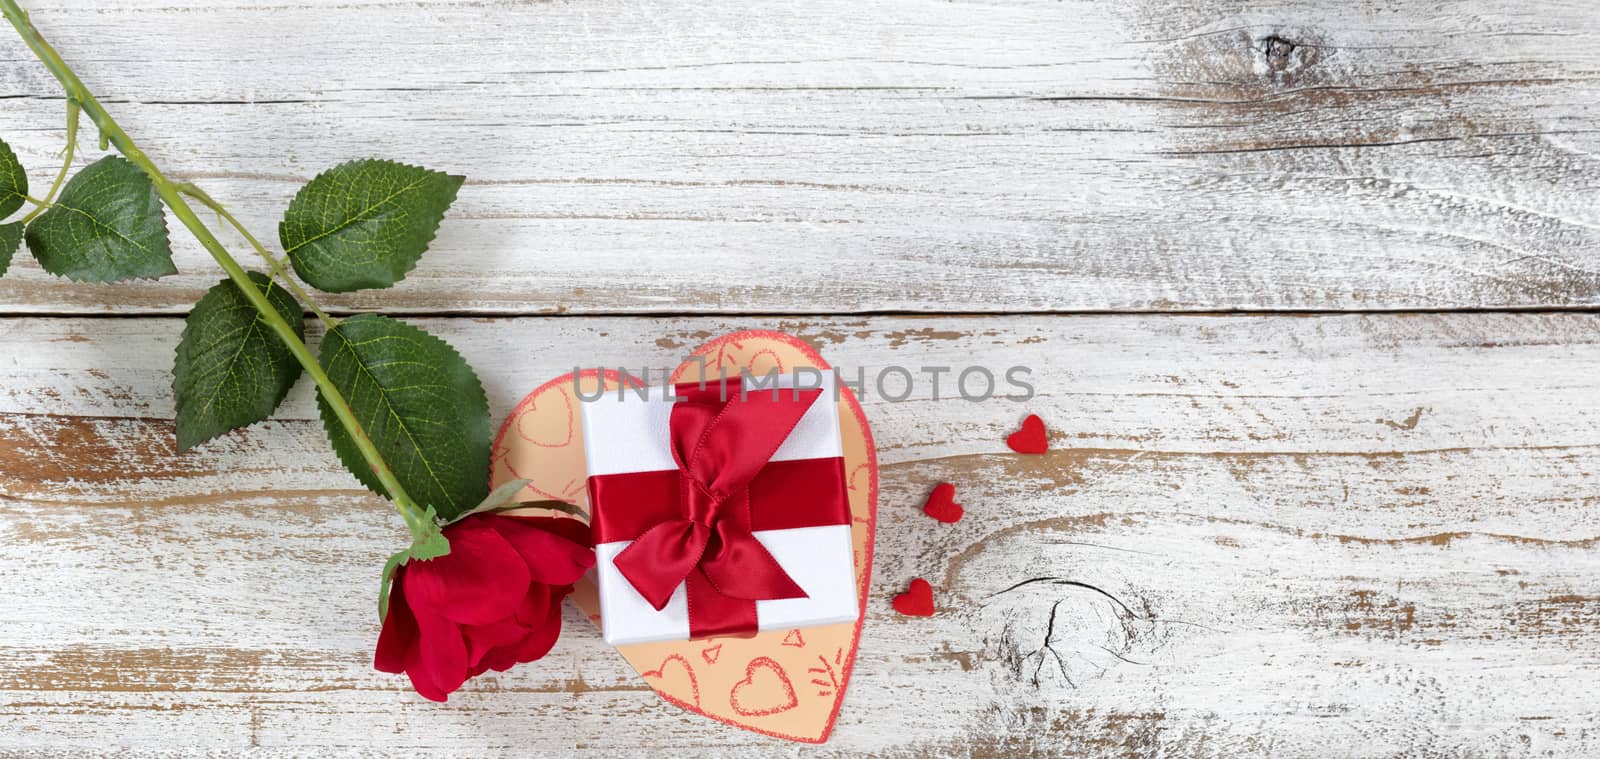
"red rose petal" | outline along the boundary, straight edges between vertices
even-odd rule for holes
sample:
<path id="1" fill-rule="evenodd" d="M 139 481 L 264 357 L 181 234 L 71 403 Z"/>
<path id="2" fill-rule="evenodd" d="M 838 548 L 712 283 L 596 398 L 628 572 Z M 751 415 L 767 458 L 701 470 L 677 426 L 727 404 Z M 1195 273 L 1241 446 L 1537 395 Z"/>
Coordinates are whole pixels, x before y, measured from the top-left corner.
<path id="1" fill-rule="evenodd" d="M 521 557 L 533 581 L 553 585 L 567 585 L 576 582 L 595 562 L 593 551 L 587 546 L 545 529 L 541 522 L 575 521 L 491 515 L 490 524 L 496 532 L 506 539 Z"/>
<path id="2" fill-rule="evenodd" d="M 896 596 L 892 602 L 893 607 L 901 614 L 909 616 L 927 617 L 933 615 L 935 610 L 931 586 L 925 579 L 917 578 L 911 581 L 909 588 L 906 592 Z"/>
<path id="3" fill-rule="evenodd" d="M 518 524 L 531 525 L 547 532 L 553 533 L 575 543 L 592 548 L 592 533 L 589 525 L 580 519 L 569 517 L 533 516 L 506 514 L 495 514 L 500 518 L 515 520 Z"/>
<path id="4" fill-rule="evenodd" d="M 424 672 L 420 664 L 421 653 L 419 649 L 413 649 L 414 659 L 407 664 L 406 671 L 414 690 L 428 700 L 442 703 L 447 701 L 449 692 L 439 688 L 433 682 L 430 675 Z"/>
<path id="5" fill-rule="evenodd" d="M 483 659 L 474 669 L 474 677 L 490 669 L 503 673 L 520 662 L 515 659 L 513 647 L 508 646 L 493 649 L 487 653 Z"/>
<path id="6" fill-rule="evenodd" d="M 934 519 L 944 523 L 956 523 L 964 516 L 964 510 L 962 506 L 954 502 L 955 485 L 941 482 L 937 485 L 929 496 L 923 507 L 924 512 Z"/>
<path id="7" fill-rule="evenodd" d="M 1044 424 L 1038 416 L 1030 414 L 1023 421 L 1021 428 L 1006 439 L 1006 444 L 1015 452 L 1026 454 L 1041 454 L 1048 451 L 1048 441 L 1047 432 Z"/>
<path id="8" fill-rule="evenodd" d="M 519 663 L 527 663 L 543 658 L 553 647 L 560 636 L 562 611 L 560 602 L 550 604 L 544 621 L 519 643 L 514 654 L 515 661 Z"/>
<path id="9" fill-rule="evenodd" d="M 468 666 L 466 645 L 456 624 L 445 618 L 425 613 L 418 615 L 417 620 L 420 635 L 417 647 L 417 659 L 408 665 L 407 673 L 412 679 L 418 693 L 431 700 L 444 701 L 448 694 L 458 689 L 468 676 Z"/>
<path id="10" fill-rule="evenodd" d="M 396 571 L 390 590 L 388 613 L 383 621 L 374 656 L 374 666 L 377 670 L 398 675 L 405 670 L 410 650 L 416 646 L 419 635 L 415 618 L 405 599 L 403 589 L 403 578 L 405 567 L 401 567 Z"/>
<path id="11" fill-rule="evenodd" d="M 436 613 L 461 624 L 489 624 L 510 616 L 526 591 L 531 579 L 529 569 L 516 549 L 498 532 L 473 516 L 446 528 L 445 533 L 451 548 L 450 554 L 426 561 L 413 561 L 407 565 L 406 595 L 420 622 Z"/>
<path id="12" fill-rule="evenodd" d="M 495 649 L 514 645 L 521 641 L 529 632 L 527 628 L 519 624 L 512 617 L 489 625 L 469 625 L 460 627 L 466 643 L 468 667 L 481 673 L 480 665 L 484 662 L 486 655 Z"/>
<path id="13" fill-rule="evenodd" d="M 529 591 L 513 618 L 522 632 L 516 641 L 493 649 L 485 656 L 479 666 L 483 668 L 504 671 L 519 663 L 529 662 L 542 657 L 553 645 L 560 632 L 560 603 L 570 588 L 552 588 L 544 585 L 536 584 L 529 587 Z"/>

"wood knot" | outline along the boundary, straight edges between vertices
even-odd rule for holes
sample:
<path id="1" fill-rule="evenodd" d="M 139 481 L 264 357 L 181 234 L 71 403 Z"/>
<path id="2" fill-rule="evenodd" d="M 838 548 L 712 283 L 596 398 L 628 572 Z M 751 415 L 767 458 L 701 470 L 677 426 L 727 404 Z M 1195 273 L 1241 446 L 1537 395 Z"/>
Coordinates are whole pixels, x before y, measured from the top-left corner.
<path id="1" fill-rule="evenodd" d="M 1268 68 L 1275 72 L 1281 72 L 1289 68 L 1293 60 L 1293 53 L 1297 46 L 1293 42 L 1275 35 L 1271 35 L 1262 40 L 1262 51 Z"/>
<path id="2" fill-rule="evenodd" d="M 1058 577 L 1034 577 L 1017 583 L 992 595 L 978 612 L 988 619 L 981 660 L 998 661 L 1010 677 L 1035 688 L 1058 687 L 1074 689 L 1089 680 L 1099 679 L 1115 666 L 1147 666 L 1170 641 L 1173 631 L 1145 611 L 1137 611 L 1117 596 L 1089 583 Z"/>

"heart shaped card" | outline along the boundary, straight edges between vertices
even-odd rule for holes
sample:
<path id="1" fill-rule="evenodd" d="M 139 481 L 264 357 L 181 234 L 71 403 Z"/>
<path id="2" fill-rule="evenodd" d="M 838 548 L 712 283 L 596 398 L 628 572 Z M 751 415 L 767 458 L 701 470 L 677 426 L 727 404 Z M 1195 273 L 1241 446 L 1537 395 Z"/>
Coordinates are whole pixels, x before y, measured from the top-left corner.
<path id="1" fill-rule="evenodd" d="M 765 632 L 752 636 L 624 645 L 617 649 L 663 699 L 690 711 L 752 731 L 800 742 L 825 742 L 839 713 L 856 654 L 862 621 Z M 522 478 L 531 482 L 518 497 L 524 500 L 561 500 L 588 512 L 585 463 L 578 389 L 590 396 L 600 385 L 615 390 L 620 378 L 613 372 L 594 370 L 552 378 L 524 398 L 503 423 L 493 448 L 492 486 Z M 674 383 L 738 376 L 742 369 L 761 376 L 774 368 L 784 374 L 798 367 L 831 368 L 810 345 L 793 336 L 773 331 L 745 331 L 718 338 L 694 350 L 669 378 Z M 878 471 L 871 431 L 859 403 L 849 388 L 840 388 L 839 417 L 850 508 L 857 592 L 863 614 L 872 566 Z M 572 597 L 593 622 L 599 623 L 599 605 L 592 580 L 581 580 Z M 618 356 L 612 364 L 626 363 L 631 357 Z"/>

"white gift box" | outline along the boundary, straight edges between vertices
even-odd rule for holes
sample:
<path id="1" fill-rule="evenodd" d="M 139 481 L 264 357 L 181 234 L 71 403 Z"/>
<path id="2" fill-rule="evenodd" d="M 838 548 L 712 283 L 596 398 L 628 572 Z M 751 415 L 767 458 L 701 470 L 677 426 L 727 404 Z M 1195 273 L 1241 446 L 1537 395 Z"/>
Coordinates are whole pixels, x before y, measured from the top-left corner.
<path id="1" fill-rule="evenodd" d="M 755 601 L 758 629 L 763 631 L 856 621 L 859 612 L 850 524 L 753 531 L 753 535 L 806 594 L 805 598 Z M 673 404 L 671 388 L 651 386 L 648 398 L 640 398 L 637 390 L 627 389 L 620 397 L 614 388 L 595 400 L 582 399 L 581 410 L 588 477 L 676 469 L 671 450 L 670 419 Z M 686 586 L 680 582 L 664 609 L 657 611 L 614 566 L 614 558 L 633 541 L 623 540 L 596 545 L 596 572 L 604 639 L 613 645 L 690 639 Z M 821 396 L 813 403 L 769 461 L 837 458 L 842 456 L 837 403 L 832 373 L 823 373 Z M 793 376 L 781 376 L 778 387 L 793 387 Z M 738 403 L 737 391 L 731 391 L 730 402 Z M 591 509 L 607 508 L 606 504 L 590 504 Z"/>

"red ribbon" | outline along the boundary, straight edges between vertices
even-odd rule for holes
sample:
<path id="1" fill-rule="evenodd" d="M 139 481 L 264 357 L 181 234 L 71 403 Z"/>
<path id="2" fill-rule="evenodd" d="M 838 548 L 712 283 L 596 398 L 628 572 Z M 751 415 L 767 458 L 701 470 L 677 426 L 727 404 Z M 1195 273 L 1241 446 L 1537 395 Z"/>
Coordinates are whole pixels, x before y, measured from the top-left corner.
<path id="1" fill-rule="evenodd" d="M 588 480 L 595 542 L 634 541 L 614 558 L 616 568 L 657 611 L 663 609 L 680 583 L 686 583 L 692 637 L 754 633 L 757 628 L 755 600 L 802 598 L 807 596 L 754 536 L 753 531 L 850 523 L 842 458 L 768 461 L 822 391 L 786 389 L 754 391 L 742 397 L 736 380 L 725 386 L 679 385 L 670 420 L 670 438 L 676 470 L 594 476 Z"/>

